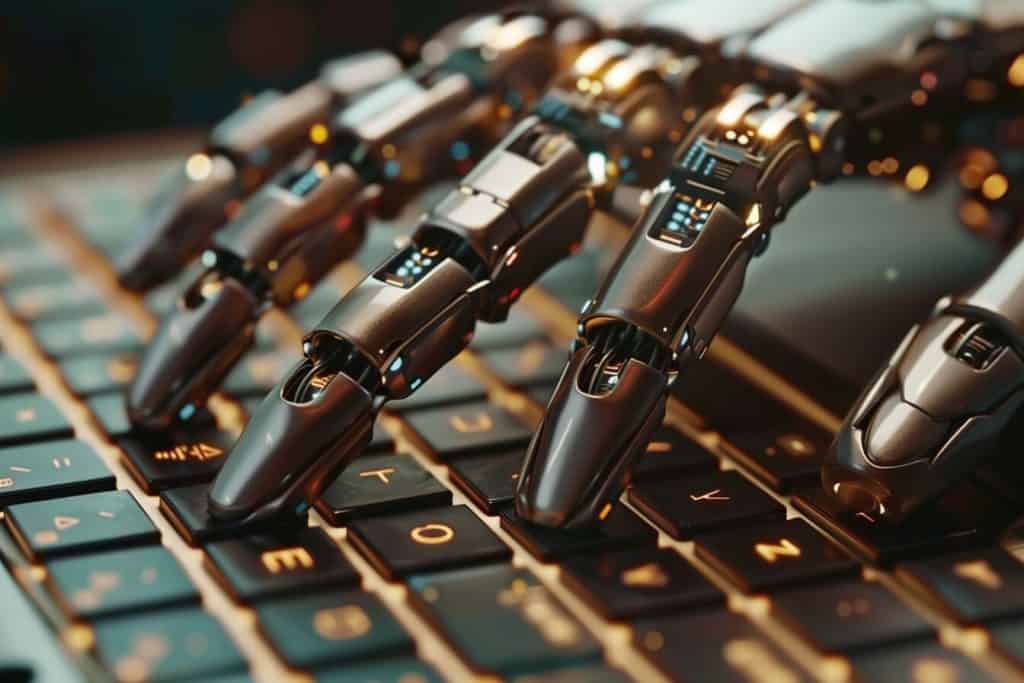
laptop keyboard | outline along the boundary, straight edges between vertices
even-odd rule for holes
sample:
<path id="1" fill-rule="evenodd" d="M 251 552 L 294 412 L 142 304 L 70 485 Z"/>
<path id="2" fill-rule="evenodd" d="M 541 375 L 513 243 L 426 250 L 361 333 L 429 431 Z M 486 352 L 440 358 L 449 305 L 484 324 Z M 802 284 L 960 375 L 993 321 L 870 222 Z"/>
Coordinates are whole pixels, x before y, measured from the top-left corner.
<path id="1" fill-rule="evenodd" d="M 51 633 L 15 650 L 0 644 L 0 680 L 67 658 L 87 681 L 304 681 L 417 683 L 483 677 L 528 683 L 650 681 L 910 681 L 918 683 L 1018 680 L 1024 670 L 1024 568 L 1012 524 L 1021 496 L 992 471 L 958 488 L 910 525 L 890 529 L 865 516 L 846 516 L 818 488 L 817 470 L 837 421 L 722 338 L 671 405 L 668 419 L 634 469 L 634 483 L 597 530 L 573 533 L 537 528 L 517 520 L 511 502 L 520 463 L 540 410 L 561 369 L 576 307 L 609 259 L 596 247 L 545 279 L 504 326 L 484 326 L 468 351 L 411 397 L 389 406 L 368 450 L 328 487 L 304 523 L 263 523 L 258 527 L 213 523 L 205 513 L 206 490 L 254 405 L 295 360 L 302 328 L 317 321 L 366 267 L 386 254 L 402 223 L 375 225 L 365 253 L 336 272 L 290 314 L 269 315 L 257 344 L 204 412 L 187 424 L 158 434 L 137 432 L 126 418 L 119 394 L 132 378 L 145 338 L 174 300 L 180 282 L 139 299 L 117 288 L 111 261 L 131 238 L 146 192 L 164 166 L 149 160 L 35 178 L 0 188 L 0 551 L 6 564 L 0 596 L 22 595 L 36 610 L 11 608 L 30 632 Z"/>

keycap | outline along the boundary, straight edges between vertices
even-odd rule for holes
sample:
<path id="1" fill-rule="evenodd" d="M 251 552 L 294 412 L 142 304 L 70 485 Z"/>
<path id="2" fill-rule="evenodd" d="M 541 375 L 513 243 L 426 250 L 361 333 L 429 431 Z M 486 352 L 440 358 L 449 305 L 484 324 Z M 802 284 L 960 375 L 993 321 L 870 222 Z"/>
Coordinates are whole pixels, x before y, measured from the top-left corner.
<path id="1" fill-rule="evenodd" d="M 606 517 L 592 527 L 578 530 L 568 530 L 545 527 L 522 521 L 515 514 L 514 509 L 505 509 L 500 514 L 501 527 L 520 543 L 529 552 L 542 561 L 551 561 L 575 555 L 627 547 L 654 545 L 657 537 L 656 531 L 628 508 L 617 503 L 611 507 Z"/>
<path id="2" fill-rule="evenodd" d="M 398 412 L 405 412 L 424 408 L 479 401 L 486 398 L 487 391 L 483 384 L 468 372 L 460 367 L 456 361 L 445 366 L 430 378 L 409 397 L 389 404 L 388 409 Z"/>
<path id="3" fill-rule="evenodd" d="M 147 546 L 55 560 L 47 564 L 48 578 L 63 609 L 70 617 L 89 621 L 121 614 L 198 603 L 200 599 L 199 593 L 173 556 L 161 546 Z"/>
<path id="4" fill-rule="evenodd" d="M 893 561 L 953 550 L 977 543 L 994 535 L 1002 526 L 1001 519 L 1011 510 L 1001 501 L 983 493 L 975 484 L 966 481 L 943 499 L 926 505 L 909 518 L 897 525 L 889 524 L 864 513 L 852 514 L 841 508 L 834 499 L 819 488 L 809 489 L 793 497 L 793 505 L 858 555 L 875 564 L 886 564 Z"/>
<path id="5" fill-rule="evenodd" d="M 897 571 L 931 596 L 953 617 L 963 622 L 981 622 L 1024 613 L 1024 564 L 1001 547 L 989 547 L 897 564 Z"/>
<path id="6" fill-rule="evenodd" d="M 988 628 L 991 638 L 992 648 L 998 651 L 1008 658 L 1014 660 L 1019 667 L 1024 665 L 1024 619 L 1012 619 L 993 623 Z"/>
<path id="7" fill-rule="evenodd" d="M 724 594 L 673 550 L 648 548 L 604 553 L 593 556 L 571 558 L 559 564 L 561 580 L 595 610 L 608 620 L 619 620 L 667 612 L 679 612 L 685 609 L 724 601 Z"/>
<path id="8" fill-rule="evenodd" d="M 0 351 L 0 394 L 9 393 L 30 391 L 33 387 L 33 382 L 29 374 L 15 359 Z"/>
<path id="9" fill-rule="evenodd" d="M 672 680 L 727 681 L 743 681 L 754 680 L 798 682 L 814 680 L 750 622 L 740 615 L 721 609 L 711 609 L 690 614 L 662 616 L 637 622 L 634 627 L 634 638 L 637 648 L 662 672 Z"/>
<path id="10" fill-rule="evenodd" d="M 91 285 L 82 278 L 65 273 L 53 273 L 59 276 L 54 280 L 4 288 L 4 298 L 16 316 L 25 321 L 35 321 L 54 320 L 66 317 L 103 314 L 106 308 Z"/>
<path id="11" fill-rule="evenodd" d="M 67 384 L 77 396 L 84 397 L 99 393 L 119 390 L 127 386 L 134 377 L 140 357 L 138 350 L 84 355 L 68 358 L 60 362 L 60 368 Z"/>
<path id="12" fill-rule="evenodd" d="M 513 501 L 522 461 L 525 456 L 525 448 L 516 448 L 511 450 L 474 456 L 466 456 L 453 460 L 448 467 L 452 480 L 467 497 L 489 514 L 497 514 L 498 508 Z"/>
<path id="13" fill-rule="evenodd" d="M 448 506 L 354 521 L 348 529 L 349 538 L 360 551 L 381 573 L 391 580 L 417 572 L 435 571 L 469 564 L 500 561 L 510 555 L 510 549 L 465 506 Z"/>
<path id="14" fill-rule="evenodd" d="M 545 672 L 526 674 L 512 678 L 510 683 L 629 683 L 633 680 L 621 672 L 603 665 L 592 665 L 564 668 L 560 668 Z"/>
<path id="15" fill-rule="evenodd" d="M 0 275 L 0 286 L 17 288 L 44 283 L 64 277 L 64 267 L 58 258 L 43 246 L 29 243 L 21 246 L 9 246 L 0 238 Z"/>
<path id="16" fill-rule="evenodd" d="M 365 453 L 392 452 L 395 450 L 395 444 L 394 437 L 385 429 L 381 425 L 379 421 L 374 425 L 370 443 L 366 449 Z"/>
<path id="17" fill-rule="evenodd" d="M 396 657 L 392 656 L 385 661 L 373 661 L 365 663 L 352 663 L 338 668 L 324 669 L 317 672 L 316 677 L 317 683 L 439 683 L 443 680 L 427 665 L 414 657 Z"/>
<path id="18" fill-rule="evenodd" d="M 996 680 L 964 656 L 941 646 L 938 642 L 928 641 L 858 654 L 850 658 L 854 674 L 860 681 L 905 681 L 927 683 L 994 683 Z"/>
<path id="19" fill-rule="evenodd" d="M 677 383 L 679 397 L 734 446 L 729 452 L 772 490 L 787 491 L 800 486 L 816 483 L 819 479 L 822 459 L 830 444 L 831 436 L 774 399 L 742 377 L 711 359 L 688 371 L 687 381 Z M 821 386 L 820 382 L 807 386 Z"/>
<path id="20" fill-rule="evenodd" d="M 531 315 L 522 309 L 512 308 L 507 319 L 504 323 L 478 323 L 470 347 L 474 350 L 483 350 L 501 348 L 518 348 L 533 340 L 545 338 L 546 334 L 539 322 Z"/>
<path id="21" fill-rule="evenodd" d="M 555 597 L 530 573 L 507 564 L 497 564 L 444 572 L 413 576 L 409 580 L 415 604 L 476 672 L 510 676 L 588 662 L 600 657 L 600 646 L 580 623 L 560 605 Z"/>
<path id="22" fill-rule="evenodd" d="M 317 508 L 331 524 L 340 525 L 354 519 L 424 507 L 439 507 L 451 504 L 451 492 L 408 454 L 365 455 L 353 461 L 325 491 L 317 502 Z"/>
<path id="23" fill-rule="evenodd" d="M 6 683 L 64 682 L 75 683 L 85 683 L 85 675 L 73 665 L 71 657 L 50 623 L 17 582 L 11 572 L 5 567 L 0 573 L 0 602 L 5 635 L 0 640 L 0 675 Z"/>
<path id="24" fill-rule="evenodd" d="M 160 434 L 137 432 L 115 440 L 125 454 L 124 460 L 135 480 L 150 494 L 175 487 L 209 481 L 216 475 L 236 438 L 232 432 L 219 429 L 213 424 L 198 424 L 183 428 L 175 428 Z"/>
<path id="25" fill-rule="evenodd" d="M 131 433 L 133 427 L 126 411 L 123 394 L 119 391 L 91 397 L 85 401 L 96 422 L 109 437 L 116 438 Z"/>
<path id="26" fill-rule="evenodd" d="M 729 578 L 744 592 L 753 592 L 795 583 L 802 583 L 838 575 L 856 573 L 860 567 L 848 553 L 838 547 L 801 520 L 790 520 L 756 524 L 695 537 L 695 549 L 698 557 Z"/>
<path id="27" fill-rule="evenodd" d="M 22 393 L 0 396 L 0 446 L 6 446 L 45 439 L 63 438 L 72 436 L 73 431 L 70 424 L 50 400 L 36 393 Z"/>
<path id="28" fill-rule="evenodd" d="M 107 548 L 149 544 L 159 542 L 159 532 L 130 493 L 125 490 L 93 493 L 57 499 L 16 504 L 7 508 L 6 522 L 22 548 L 33 561 L 64 555 L 101 550 Z"/>
<path id="29" fill-rule="evenodd" d="M 718 459 L 710 452 L 672 427 L 663 426 L 655 432 L 647 448 L 632 465 L 633 479 L 650 478 L 659 478 L 686 473 L 714 470 L 718 465 Z"/>
<path id="30" fill-rule="evenodd" d="M 414 646 L 411 637 L 375 596 L 356 590 L 330 592 L 268 603 L 256 608 L 259 628 L 283 660 L 294 668 L 310 669 L 329 664 L 363 659 L 380 658 L 412 653 Z"/>
<path id="31" fill-rule="evenodd" d="M 602 249 L 592 245 L 588 245 L 568 259 L 564 260 L 544 274 L 539 281 L 541 288 L 560 302 L 563 306 L 571 311 L 579 311 L 585 303 L 599 287 L 610 264 L 611 250 Z"/>
<path id="32" fill-rule="evenodd" d="M 481 357 L 484 363 L 506 384 L 513 387 L 526 387 L 555 384 L 559 379 L 568 359 L 568 353 L 565 347 L 557 346 L 541 340 L 533 340 L 517 348 L 496 349 L 482 352 Z"/>
<path id="33" fill-rule="evenodd" d="M 248 532 L 254 533 L 270 530 L 290 530 L 307 526 L 305 518 L 287 516 L 278 520 L 269 520 L 256 523 L 244 523 L 236 521 L 217 521 L 208 515 L 208 484 L 199 484 L 165 491 L 160 494 L 160 510 L 171 522 L 177 531 L 192 545 L 200 545 L 213 540 L 237 537 Z"/>
<path id="34" fill-rule="evenodd" d="M 932 626 L 880 584 L 858 579 L 852 579 L 779 592 L 772 597 L 772 611 L 825 653 L 846 653 L 915 639 L 932 633 Z"/>
<path id="35" fill-rule="evenodd" d="M 528 443 L 532 433 L 518 418 L 506 410 L 494 404 L 478 402 L 449 407 L 417 411 L 406 416 L 406 421 L 423 441 L 441 458 L 445 459 L 459 455 L 506 449 Z"/>
<path id="36" fill-rule="evenodd" d="M 715 472 L 707 475 L 676 479 L 643 480 L 636 482 L 629 492 L 629 501 L 675 539 L 689 539 L 695 534 L 721 528 L 734 528 L 758 520 L 784 517 L 784 507 L 735 472 Z"/>
<path id="37" fill-rule="evenodd" d="M 95 627 L 96 649 L 101 660 L 120 683 L 134 683 L 141 681 L 211 680 L 216 676 L 246 671 L 247 665 L 245 659 L 223 628 L 214 618 L 197 607 L 161 611 L 158 617 L 148 614 L 100 621 Z"/>
<path id="38" fill-rule="evenodd" d="M 46 352 L 54 358 L 62 359 L 69 356 L 103 352 L 128 351 L 138 347 L 140 340 L 133 330 L 123 318 L 113 313 L 98 315 L 89 315 L 79 318 L 64 318 L 39 322 L 32 325 L 32 333 Z"/>
<path id="39" fill-rule="evenodd" d="M 93 492 L 115 488 L 114 476 L 96 453 L 86 443 L 76 440 L 57 440 L 4 448 L 0 449 L 0 507 L 25 502 Z"/>
<path id="40" fill-rule="evenodd" d="M 334 542 L 323 530 L 316 528 L 304 528 L 282 533 L 270 533 L 216 542 L 206 545 L 207 567 L 229 594 L 239 602 L 251 602 L 273 597 L 296 595 L 330 586 L 340 586 L 358 583 L 358 574 Z"/>

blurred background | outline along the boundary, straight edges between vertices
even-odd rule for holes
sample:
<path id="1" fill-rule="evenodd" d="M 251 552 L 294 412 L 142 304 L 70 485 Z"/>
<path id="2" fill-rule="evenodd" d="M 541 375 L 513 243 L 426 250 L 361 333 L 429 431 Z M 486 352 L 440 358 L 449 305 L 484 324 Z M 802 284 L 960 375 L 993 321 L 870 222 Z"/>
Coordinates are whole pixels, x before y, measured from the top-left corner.
<path id="1" fill-rule="evenodd" d="M 347 53 L 376 48 L 389 49 L 414 58 L 419 42 L 458 16 L 507 4 L 501 0 L 445 0 L 436 3 L 419 0 L 176 0 L 162 3 L 133 0 L 35 0 L 21 3 L 0 1 L 0 153 L 29 145 L 121 133 L 173 128 L 206 127 L 234 109 L 242 96 L 268 88 L 290 89 L 314 77 L 322 61 Z"/>

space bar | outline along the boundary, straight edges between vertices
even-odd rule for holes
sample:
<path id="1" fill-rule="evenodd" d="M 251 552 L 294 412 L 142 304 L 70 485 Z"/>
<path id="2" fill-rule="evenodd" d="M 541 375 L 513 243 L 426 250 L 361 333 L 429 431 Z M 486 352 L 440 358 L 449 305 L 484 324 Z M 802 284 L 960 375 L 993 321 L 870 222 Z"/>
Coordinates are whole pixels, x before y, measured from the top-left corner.
<path id="1" fill-rule="evenodd" d="M 23 683 L 78 682 L 86 679 L 72 666 L 60 644 L 41 616 L 23 593 L 6 566 L 0 563 L 0 603 L 3 607 L 3 617 L 0 621 L 0 681 L 12 683 Z"/>

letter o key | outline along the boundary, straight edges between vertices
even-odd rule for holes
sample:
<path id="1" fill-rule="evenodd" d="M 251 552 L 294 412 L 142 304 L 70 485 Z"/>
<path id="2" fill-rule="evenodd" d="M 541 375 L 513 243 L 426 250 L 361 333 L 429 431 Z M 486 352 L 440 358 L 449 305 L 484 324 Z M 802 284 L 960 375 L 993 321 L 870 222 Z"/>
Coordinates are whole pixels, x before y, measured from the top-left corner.
<path id="1" fill-rule="evenodd" d="M 450 526 L 439 523 L 430 523 L 413 528 L 409 534 L 416 543 L 424 545 L 437 545 L 447 543 L 454 539 L 455 535 L 454 530 Z"/>

